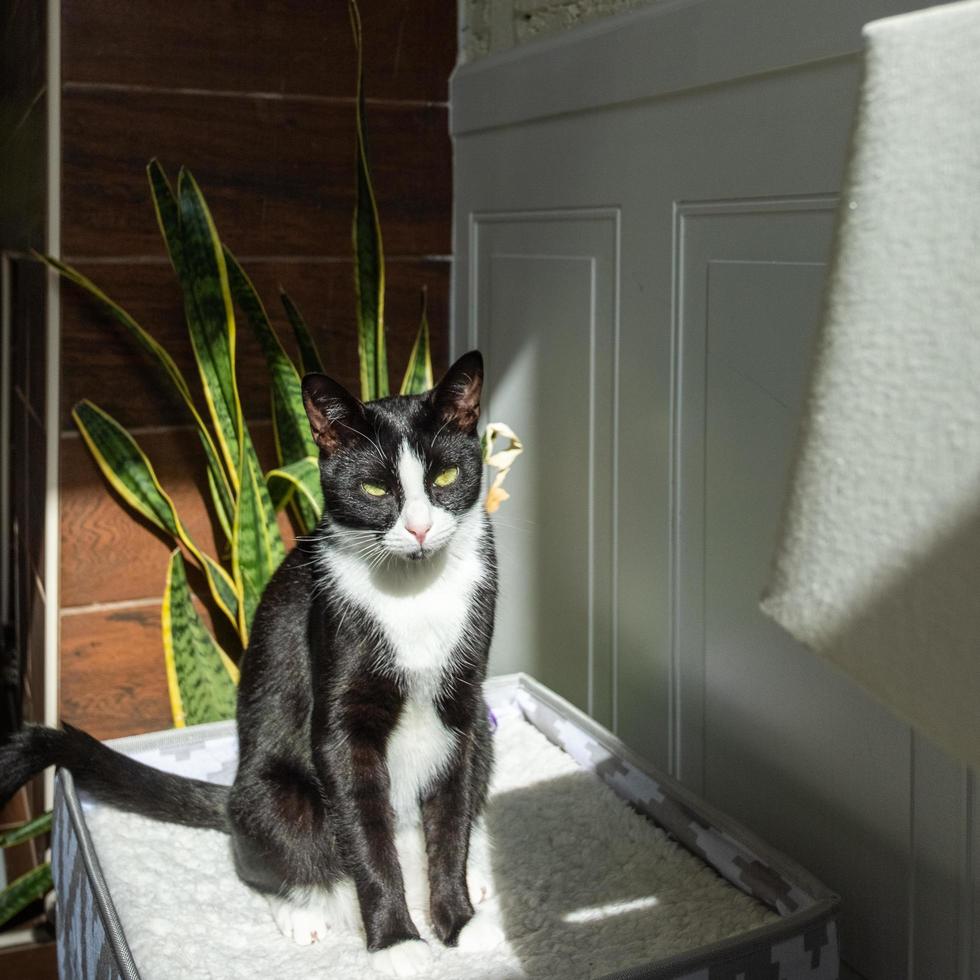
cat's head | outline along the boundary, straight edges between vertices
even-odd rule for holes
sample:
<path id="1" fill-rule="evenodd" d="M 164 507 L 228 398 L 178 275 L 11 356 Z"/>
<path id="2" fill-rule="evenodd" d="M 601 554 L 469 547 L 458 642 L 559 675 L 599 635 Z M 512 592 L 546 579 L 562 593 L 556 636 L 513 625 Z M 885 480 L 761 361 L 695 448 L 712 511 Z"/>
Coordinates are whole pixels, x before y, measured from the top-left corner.
<path id="1" fill-rule="evenodd" d="M 320 468 L 328 526 L 333 536 L 369 560 L 382 555 L 414 560 L 424 559 L 444 548 L 480 501 L 483 460 L 477 429 L 483 378 L 483 364 L 480 352 L 474 351 L 459 357 L 436 387 L 423 395 L 390 397 L 363 404 L 336 381 L 317 373 L 303 377 L 303 396 L 313 436 L 320 449 Z"/>

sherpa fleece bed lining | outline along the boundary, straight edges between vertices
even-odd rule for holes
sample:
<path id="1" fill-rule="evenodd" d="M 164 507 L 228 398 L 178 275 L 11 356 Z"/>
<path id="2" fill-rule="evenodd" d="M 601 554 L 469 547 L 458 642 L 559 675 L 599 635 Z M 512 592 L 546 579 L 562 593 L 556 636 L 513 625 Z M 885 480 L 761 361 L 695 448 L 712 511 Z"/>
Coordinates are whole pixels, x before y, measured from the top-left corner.
<path id="1" fill-rule="evenodd" d="M 521 672 L 488 679 L 483 686 L 489 707 L 514 701 L 518 692 L 525 693 L 591 737 L 616 758 L 655 778 L 668 795 L 708 822 L 769 867 L 778 868 L 781 874 L 805 891 L 812 902 L 787 915 L 771 903 L 758 899 L 781 915 L 779 921 L 690 951 L 667 957 L 653 964 L 640 965 L 605 975 L 599 980 L 662 980 L 724 963 L 730 960 L 741 960 L 754 949 L 764 949 L 836 920 L 841 898 L 789 857 L 774 849 L 726 815 L 698 797 L 677 781 L 658 770 L 631 750 L 614 735 L 578 708 L 530 676 Z M 674 829 L 655 819 L 643 805 L 630 802 L 632 807 L 690 850 Z M 696 857 L 744 893 L 744 886 L 725 875 L 696 852 Z M 619 796 L 621 792 L 599 772 L 593 774 Z M 534 725 L 534 720 L 522 711 L 527 722 Z M 549 732 L 539 729 L 552 742 Z"/>
<path id="2" fill-rule="evenodd" d="M 754 949 L 768 949 L 777 943 L 823 927 L 835 920 L 841 899 L 791 859 L 769 847 L 737 823 L 646 762 L 586 714 L 525 673 L 491 678 L 485 682 L 485 694 L 490 707 L 512 705 L 520 692 L 582 730 L 615 757 L 651 776 L 677 801 L 708 822 L 769 867 L 776 868 L 809 896 L 810 902 L 791 914 L 780 913 L 780 921 L 649 964 L 639 965 L 605 975 L 601 980 L 661 980 L 742 958 Z M 117 966 L 124 980 L 141 980 L 103 874 L 70 772 L 59 770 L 57 778 L 102 923 Z M 184 732 L 168 731 L 116 739 L 133 753 L 165 743 L 170 746 L 196 741 L 210 730 L 225 730 L 228 722 L 218 722 L 191 727 Z M 682 834 L 654 819 L 644 806 L 631 801 L 630 805 L 683 845 Z M 597 778 L 620 796 L 618 789 L 596 771 Z M 722 874 L 698 853 L 697 859 Z M 527 723 L 534 725 L 534 720 L 522 712 Z M 740 891 L 747 891 L 739 882 L 732 882 Z M 551 741 L 548 731 L 538 729 Z"/>

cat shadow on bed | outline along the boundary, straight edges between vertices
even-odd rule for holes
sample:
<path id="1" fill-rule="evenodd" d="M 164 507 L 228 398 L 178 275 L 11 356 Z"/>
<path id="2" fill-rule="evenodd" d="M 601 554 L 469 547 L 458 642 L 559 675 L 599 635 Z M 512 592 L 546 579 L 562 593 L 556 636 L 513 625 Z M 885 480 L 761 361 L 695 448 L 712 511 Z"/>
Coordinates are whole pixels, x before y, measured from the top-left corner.
<path id="1" fill-rule="evenodd" d="M 527 977 L 592 978 L 663 959 L 723 938 L 732 921 L 711 914 L 719 899 L 718 886 L 741 898 L 704 864 L 617 797 L 592 774 L 583 771 L 493 795 L 487 810 L 487 826 L 491 839 L 494 882 L 503 930 Z"/>

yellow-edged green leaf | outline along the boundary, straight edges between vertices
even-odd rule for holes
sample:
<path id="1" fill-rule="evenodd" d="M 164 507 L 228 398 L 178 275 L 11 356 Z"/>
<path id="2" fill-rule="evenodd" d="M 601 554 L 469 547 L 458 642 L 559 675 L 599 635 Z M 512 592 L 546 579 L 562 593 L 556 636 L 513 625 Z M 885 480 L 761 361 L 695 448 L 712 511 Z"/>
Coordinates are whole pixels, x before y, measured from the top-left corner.
<path id="1" fill-rule="evenodd" d="M 270 322 L 262 302 L 247 275 L 229 250 L 225 247 L 225 256 L 231 290 L 235 301 L 245 315 L 262 347 L 271 380 L 272 414 L 275 445 L 280 465 L 286 465 L 316 454 L 317 448 L 312 436 L 302 397 L 301 381 L 294 365 L 285 352 Z M 319 516 L 311 507 L 303 495 L 293 500 L 301 527 L 306 531 L 314 526 Z"/>
<path id="2" fill-rule="evenodd" d="M 137 342 L 169 379 L 180 396 L 195 422 L 198 434 L 207 459 L 209 479 L 215 511 L 222 529 L 229 528 L 233 511 L 232 493 L 227 473 L 222 463 L 210 433 L 195 405 L 186 381 L 178 367 L 167 352 L 127 311 L 117 304 L 84 275 L 54 258 L 38 255 L 40 259 L 60 273 L 64 278 L 83 289 L 110 315 L 127 329 Z"/>
<path id="3" fill-rule="evenodd" d="M 423 394 L 434 386 L 429 335 L 429 326 L 427 318 L 427 294 L 424 287 L 421 294 L 421 312 L 419 329 L 409 359 L 408 365 L 401 385 L 400 394 L 405 395 Z"/>
<path id="4" fill-rule="evenodd" d="M 235 372 L 236 326 L 224 250 L 202 194 L 190 173 L 182 169 L 178 179 L 177 195 L 180 218 L 181 260 L 186 315 L 206 397 L 226 460 L 235 453 L 237 502 L 232 527 L 232 572 L 240 600 L 238 623 L 243 643 L 247 643 L 247 630 L 259 595 L 271 574 L 285 555 L 276 517 L 242 413 Z"/>
<path id="5" fill-rule="evenodd" d="M 163 489 L 150 462 L 129 433 L 107 413 L 85 399 L 73 408 L 72 415 L 85 442 L 106 479 L 127 504 L 188 549 L 204 572 L 215 601 L 234 625 L 238 623 L 238 598 L 234 582 L 219 564 L 199 549 L 183 526 L 172 501 Z"/>
<path id="6" fill-rule="evenodd" d="M 174 269 L 182 281 L 182 265 L 183 259 L 180 226 L 180 217 L 177 199 L 159 161 L 153 158 L 147 166 L 147 174 L 158 225 Z"/>
<path id="7" fill-rule="evenodd" d="M 318 460 L 317 456 L 311 456 L 270 470 L 266 475 L 270 495 L 276 508 L 280 509 L 294 497 L 299 497 L 305 500 L 309 508 L 315 515 L 314 525 L 320 518 L 323 508 L 323 501 Z"/>
<path id="8" fill-rule="evenodd" d="M 349 8 L 357 58 L 356 133 L 356 182 L 355 205 L 352 231 L 361 391 L 362 400 L 367 401 L 387 396 L 389 392 L 384 324 L 385 271 L 382 237 L 376 201 L 370 174 L 365 121 L 365 102 L 363 88 L 362 32 L 359 12 L 356 3 L 351 0 Z"/>
<path id="9" fill-rule="evenodd" d="M 220 525 L 226 541 L 230 543 L 231 537 L 231 519 L 230 514 L 233 514 L 234 505 L 232 505 L 230 513 L 226 513 L 218 505 L 216 499 L 219 492 L 216 484 L 215 477 L 209 465 L 206 474 L 209 488 L 212 500 L 215 504 L 215 514 Z"/>
<path id="10" fill-rule="evenodd" d="M 48 811 L 25 823 L 0 834 L 0 849 L 14 846 L 23 843 L 49 831 L 52 824 L 52 812 Z"/>
<path id="11" fill-rule="evenodd" d="M 168 566 L 161 616 L 165 661 L 174 725 L 178 727 L 234 718 L 238 669 L 210 635 L 193 603 L 182 556 L 178 548 L 171 554 Z"/>
<path id="12" fill-rule="evenodd" d="M 180 220 L 180 259 L 174 263 L 184 295 L 185 315 L 206 401 L 225 462 L 235 476 L 231 483 L 235 486 L 240 465 L 239 441 L 243 424 L 235 371 L 236 326 L 223 250 L 203 195 L 189 171 L 181 170 L 178 180 L 177 197 Z"/>
<path id="13" fill-rule="evenodd" d="M 33 902 L 44 896 L 53 886 L 50 864 L 45 863 L 20 876 L 0 891 L 0 927 Z"/>
<path id="14" fill-rule="evenodd" d="M 239 495 L 232 535 L 232 565 L 236 586 L 242 599 L 239 609 L 239 632 L 246 646 L 254 613 L 266 585 L 284 557 L 284 548 L 266 483 L 253 454 L 243 453 Z"/>
<path id="15" fill-rule="evenodd" d="M 323 363 L 316 344 L 308 327 L 298 308 L 286 292 L 280 288 L 280 298 L 284 309 L 292 328 L 299 350 L 302 373 L 324 373 Z"/>

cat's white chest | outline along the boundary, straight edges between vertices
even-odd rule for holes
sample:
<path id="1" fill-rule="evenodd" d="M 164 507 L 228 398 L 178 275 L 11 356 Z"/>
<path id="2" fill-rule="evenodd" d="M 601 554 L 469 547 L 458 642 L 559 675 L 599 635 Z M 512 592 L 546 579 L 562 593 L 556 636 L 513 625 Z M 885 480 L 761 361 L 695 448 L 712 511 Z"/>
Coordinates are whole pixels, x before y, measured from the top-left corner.
<path id="1" fill-rule="evenodd" d="M 400 595 L 380 593 L 375 595 L 369 605 L 369 611 L 382 627 L 398 666 L 408 673 L 428 673 L 439 668 L 446 662 L 462 637 L 469 611 L 472 589 L 466 582 L 454 581 L 447 573 L 418 594 Z"/>
<path id="2" fill-rule="evenodd" d="M 391 650 L 395 665 L 408 677 L 431 677 L 444 666 L 463 637 L 477 586 L 486 574 L 486 567 L 479 553 L 480 526 L 478 515 L 473 515 L 445 552 L 423 563 L 398 562 L 380 569 L 366 566 L 364 562 L 342 552 L 329 553 L 326 557 L 336 587 L 346 601 L 366 612 L 376 624 Z"/>
<path id="3" fill-rule="evenodd" d="M 409 697 L 403 705 L 398 721 L 387 742 L 386 756 L 390 785 L 390 801 L 400 824 L 416 823 L 419 817 L 419 802 L 448 764 L 455 742 L 455 735 L 445 727 L 430 699 Z"/>

